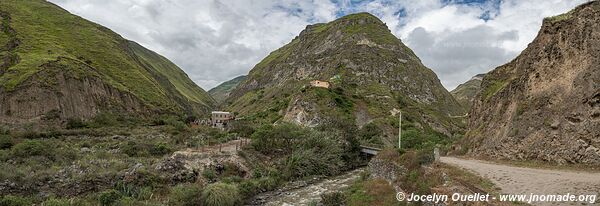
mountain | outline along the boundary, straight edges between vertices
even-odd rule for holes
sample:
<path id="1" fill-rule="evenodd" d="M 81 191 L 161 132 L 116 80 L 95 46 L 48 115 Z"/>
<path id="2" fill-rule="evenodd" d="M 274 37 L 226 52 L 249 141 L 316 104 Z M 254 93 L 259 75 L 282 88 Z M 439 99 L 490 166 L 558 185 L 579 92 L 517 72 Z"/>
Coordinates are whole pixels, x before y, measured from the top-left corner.
<path id="1" fill-rule="evenodd" d="M 76 118 L 87 119 L 103 112 L 113 112 L 144 115 L 167 113 L 206 113 L 214 104 L 214 100 L 201 88 L 194 84 L 181 69 L 164 57 L 122 37 L 109 29 L 74 15 L 55 5 L 43 0 L 2 0 L 0 4 L 0 16 L 2 24 L 0 35 L 0 98 L 0 121 L 6 122 L 33 121 L 51 118 Z"/>
<path id="2" fill-rule="evenodd" d="M 428 131 L 432 130 L 450 135 L 461 127 L 448 116 L 463 114 L 464 110 L 460 105 L 442 85 L 434 72 L 423 65 L 417 56 L 397 38 L 393 35 L 384 23 L 376 17 L 368 13 L 358 13 L 346 16 L 331 22 L 310 25 L 288 44 L 272 52 L 250 71 L 246 80 L 241 82 L 226 101 L 230 110 L 237 112 L 249 119 L 260 119 L 272 122 L 285 121 L 311 127 L 341 120 L 351 121 L 361 127 L 372 122 L 392 136 L 398 121 L 394 115 L 401 109 L 408 123 L 402 125 Z M 309 83 L 316 80 L 322 81 L 324 85 L 329 84 L 331 88 L 314 87 Z"/>
<path id="3" fill-rule="evenodd" d="M 474 155 L 483 155 L 499 158 L 521 160 L 539 160 L 558 163 L 577 163 L 595 165 L 600 165 L 600 2 L 594 1 L 584 4 L 565 14 L 545 19 L 537 36 L 521 54 L 511 62 L 497 68 L 486 75 L 481 84 L 481 93 L 477 96 L 470 114 L 469 129 L 464 143 Z"/>
<path id="4" fill-rule="evenodd" d="M 208 91 L 209 94 L 218 102 L 222 102 L 230 96 L 231 91 L 235 89 L 239 83 L 246 79 L 246 75 L 242 75 L 230 80 L 223 83 Z"/>
<path id="5" fill-rule="evenodd" d="M 480 88 L 482 80 L 485 75 L 486 74 L 478 74 L 466 82 L 458 86 L 453 90 L 450 92 L 456 100 L 468 110 L 472 107 L 472 102 L 477 94 Z"/>

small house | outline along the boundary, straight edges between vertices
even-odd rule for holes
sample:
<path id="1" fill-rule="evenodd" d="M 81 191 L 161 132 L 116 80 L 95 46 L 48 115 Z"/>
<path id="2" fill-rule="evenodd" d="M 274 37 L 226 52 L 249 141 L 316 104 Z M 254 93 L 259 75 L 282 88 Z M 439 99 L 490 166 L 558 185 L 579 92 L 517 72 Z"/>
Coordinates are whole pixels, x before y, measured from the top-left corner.
<path id="1" fill-rule="evenodd" d="M 222 129 L 227 127 L 231 121 L 235 119 L 234 115 L 229 112 L 217 111 L 213 111 L 211 114 L 211 126 L 215 128 L 220 128 Z"/>

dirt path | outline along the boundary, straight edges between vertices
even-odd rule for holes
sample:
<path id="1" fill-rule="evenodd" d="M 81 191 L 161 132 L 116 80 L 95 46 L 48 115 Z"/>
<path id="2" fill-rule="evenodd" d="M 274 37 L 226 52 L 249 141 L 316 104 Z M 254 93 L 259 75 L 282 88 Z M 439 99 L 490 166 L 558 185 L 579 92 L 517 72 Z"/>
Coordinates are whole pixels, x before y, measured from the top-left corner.
<path id="1" fill-rule="evenodd" d="M 469 170 L 485 178 L 489 179 L 498 186 L 503 194 L 553 194 L 564 195 L 568 193 L 577 195 L 599 195 L 600 189 L 600 173 L 594 173 L 574 171 L 569 171 L 540 169 L 526 168 L 504 165 L 499 165 L 494 163 L 478 160 L 463 159 L 454 157 L 441 157 L 441 162 Z M 566 203 L 557 203 L 551 204 L 550 203 L 531 203 L 537 205 L 570 205 Z M 600 201 L 597 196 L 596 205 Z"/>

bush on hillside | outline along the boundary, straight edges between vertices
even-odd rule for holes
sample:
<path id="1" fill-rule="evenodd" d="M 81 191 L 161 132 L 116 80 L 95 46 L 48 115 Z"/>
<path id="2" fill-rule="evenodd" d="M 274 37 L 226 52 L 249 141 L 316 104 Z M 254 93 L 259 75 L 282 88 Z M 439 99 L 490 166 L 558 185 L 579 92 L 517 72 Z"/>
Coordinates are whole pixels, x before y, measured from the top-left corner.
<path id="1" fill-rule="evenodd" d="M 87 126 L 87 124 L 83 121 L 79 119 L 74 118 L 70 118 L 69 120 L 68 118 L 66 125 L 66 129 L 77 129 L 86 128 Z"/>
<path id="2" fill-rule="evenodd" d="M 204 201 L 205 205 L 210 206 L 232 206 L 240 204 L 242 200 L 239 192 L 238 188 L 234 185 L 223 183 L 215 183 L 207 186 L 202 193 L 201 197 Z"/>
<path id="3" fill-rule="evenodd" d="M 98 199 L 99 203 L 103 206 L 108 206 L 113 205 L 119 201 L 122 197 L 122 195 L 117 191 L 113 189 L 111 189 L 100 193 L 98 197 Z"/>
<path id="4" fill-rule="evenodd" d="M 343 193 L 339 192 L 335 192 L 331 193 L 321 194 L 321 202 L 323 206 L 337 206 L 346 205 L 346 197 Z"/>
<path id="5" fill-rule="evenodd" d="M 14 142 L 13 138 L 8 135 L 0 135 L 0 149 L 9 149 L 13 147 L 14 146 Z"/>
<path id="6" fill-rule="evenodd" d="M 30 199 L 22 197 L 10 195 L 5 195 L 7 196 L 0 197 L 0 205 L 3 206 L 28 206 L 32 205 L 32 201 Z"/>
<path id="7" fill-rule="evenodd" d="M 174 187 L 169 195 L 169 205 L 174 206 L 198 206 L 202 205 L 202 201 L 201 196 L 202 190 L 200 186 L 195 184 L 182 184 Z"/>
<path id="8" fill-rule="evenodd" d="M 16 145 L 12 148 L 12 155 L 16 157 L 25 158 L 35 156 L 43 156 L 48 158 L 52 160 L 54 159 L 54 149 L 55 147 L 50 145 L 47 143 L 41 140 L 26 140 Z"/>
<path id="9" fill-rule="evenodd" d="M 268 125 L 264 125 L 257 129 L 252 135 L 252 142 L 251 144 L 254 149 L 264 154 L 283 153 L 289 153 L 297 142 L 302 139 L 307 132 L 307 130 L 299 126 L 291 124 L 287 124 L 275 125 L 276 126 Z"/>

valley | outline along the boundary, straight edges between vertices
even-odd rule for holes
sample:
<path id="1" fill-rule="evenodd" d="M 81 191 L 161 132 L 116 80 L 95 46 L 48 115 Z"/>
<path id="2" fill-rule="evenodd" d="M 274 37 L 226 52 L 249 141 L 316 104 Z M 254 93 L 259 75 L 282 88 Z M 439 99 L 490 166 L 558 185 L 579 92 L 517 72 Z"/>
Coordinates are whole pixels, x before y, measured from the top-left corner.
<path id="1" fill-rule="evenodd" d="M 144 42 L 180 61 L 194 59 L 205 64 L 210 54 L 196 54 L 191 46 L 223 49 L 232 54 L 202 66 L 214 73 L 232 78 L 207 91 L 197 85 L 221 82 L 203 77 L 208 72 L 190 73 L 200 64 L 176 64 L 164 56 L 101 25 L 74 14 L 46 0 L 1 0 L 0 5 L 0 206 L 63 206 L 70 205 L 97 206 L 160 205 L 183 206 L 287 205 L 331 206 L 464 205 L 578 205 L 575 201 L 539 202 L 494 199 L 482 202 L 466 200 L 408 201 L 402 195 L 488 195 L 498 198 L 506 194 L 600 195 L 600 18 L 600 1 L 586 2 L 563 14 L 543 19 L 538 34 L 516 58 L 485 73 L 480 72 L 451 91 L 442 83 L 448 72 L 434 72 L 427 59 L 407 45 L 434 44 L 424 36 L 398 35 L 398 26 L 407 26 L 406 22 L 394 23 L 374 12 L 337 13 L 322 23 L 305 21 L 296 33 L 242 74 L 233 75 L 215 68 L 236 55 L 266 48 L 263 41 L 250 49 L 240 42 L 229 48 L 216 32 L 202 33 L 223 28 L 235 30 L 231 24 L 218 24 L 177 32 L 174 36 L 203 33 L 202 41 L 220 41 L 214 44 L 181 39 L 171 42 L 187 55 L 176 56 L 164 45 Z M 148 41 L 171 31 L 153 30 L 143 34 Z M 262 35 L 279 32 L 269 27 Z M 227 33 L 233 37 L 245 32 Z M 148 13 L 160 11 L 140 9 Z M 199 14 L 196 19 L 209 18 Z M 590 199 L 586 204 L 598 204 Z"/>

